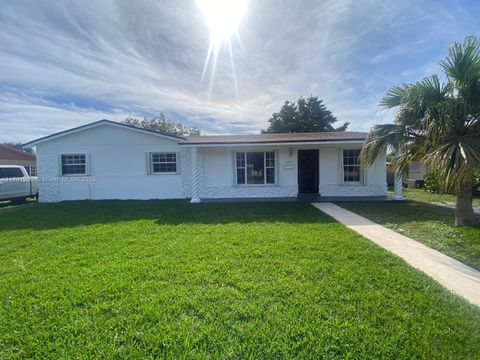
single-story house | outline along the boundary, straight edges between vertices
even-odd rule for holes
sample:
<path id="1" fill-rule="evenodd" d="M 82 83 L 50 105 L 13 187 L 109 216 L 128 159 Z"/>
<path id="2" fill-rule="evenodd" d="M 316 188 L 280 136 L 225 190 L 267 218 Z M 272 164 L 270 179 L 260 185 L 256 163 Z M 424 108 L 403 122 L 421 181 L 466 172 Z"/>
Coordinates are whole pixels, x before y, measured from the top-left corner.
<path id="1" fill-rule="evenodd" d="M 36 176 L 36 158 L 35 154 L 30 153 L 16 149 L 8 145 L 0 144 L 0 165 L 15 165 L 24 166 L 26 170 L 30 176 Z"/>
<path id="2" fill-rule="evenodd" d="M 332 132 L 244 135 L 224 135 L 177 137 L 107 120 L 92 123 L 37 139 L 24 145 L 36 148 L 39 183 L 40 201 L 47 202 L 84 199 L 189 199 L 193 202 L 215 198 L 246 198 L 295 197 L 305 194 L 341 197 L 386 196 L 386 157 L 381 155 L 373 166 L 363 167 L 359 161 L 359 153 L 367 134 L 362 132 Z"/>

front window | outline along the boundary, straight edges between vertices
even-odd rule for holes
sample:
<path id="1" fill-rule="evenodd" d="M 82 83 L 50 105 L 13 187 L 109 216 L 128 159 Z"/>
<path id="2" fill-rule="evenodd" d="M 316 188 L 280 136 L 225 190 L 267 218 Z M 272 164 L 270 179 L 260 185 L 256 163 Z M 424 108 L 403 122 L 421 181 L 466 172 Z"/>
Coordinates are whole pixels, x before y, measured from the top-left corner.
<path id="1" fill-rule="evenodd" d="M 275 152 L 236 152 L 236 181 L 238 185 L 250 185 L 273 184 L 275 183 Z"/>
<path id="2" fill-rule="evenodd" d="M 356 150 L 347 149 L 349 150 L 343 150 L 343 170 L 344 182 L 347 183 L 353 182 L 354 183 L 358 183 L 361 181 L 360 158 L 360 150 L 354 149 Z"/>
<path id="3" fill-rule="evenodd" d="M 173 152 L 174 153 L 151 153 L 151 167 L 152 173 L 177 173 L 177 154 Z"/>
<path id="4" fill-rule="evenodd" d="M 61 154 L 61 165 L 62 175 L 86 175 L 87 171 L 86 172 L 87 167 L 86 160 L 86 154 Z"/>

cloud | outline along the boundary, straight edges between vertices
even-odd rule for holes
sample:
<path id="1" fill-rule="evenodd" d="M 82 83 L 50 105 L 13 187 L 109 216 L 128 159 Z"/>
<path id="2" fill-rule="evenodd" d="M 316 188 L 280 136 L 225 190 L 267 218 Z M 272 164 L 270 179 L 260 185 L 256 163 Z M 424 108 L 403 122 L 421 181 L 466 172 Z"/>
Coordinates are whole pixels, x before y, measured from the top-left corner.
<path id="1" fill-rule="evenodd" d="M 19 0 L 3 4 L 0 13 L 0 141 L 13 140 L 23 141 L 103 118 L 121 120 L 126 116 L 148 116 L 163 112 L 173 118 L 198 127 L 209 133 L 254 133 L 265 127 L 270 114 L 278 109 L 285 100 L 313 94 L 321 97 L 341 121 L 351 121 L 351 130 L 367 130 L 373 123 L 387 121 L 377 113 L 378 98 L 392 85 L 423 73 L 426 66 L 444 55 L 450 42 L 462 39 L 466 33 L 475 33 L 475 15 L 452 5 L 440 6 L 433 0 L 420 5 L 412 0 L 406 2 L 370 0 L 360 2 L 351 0 L 299 1 L 250 1 L 249 9 L 239 29 L 240 40 L 233 39 L 235 73 L 226 47 L 220 51 L 214 78 L 210 89 L 210 73 L 202 82 L 202 73 L 209 43 L 208 31 L 194 0 L 171 2 L 148 0 L 127 1 L 121 0 L 51 2 L 46 0 Z M 451 15 L 461 13 L 463 21 Z M 478 10 L 478 6 L 468 5 L 471 9 Z"/>

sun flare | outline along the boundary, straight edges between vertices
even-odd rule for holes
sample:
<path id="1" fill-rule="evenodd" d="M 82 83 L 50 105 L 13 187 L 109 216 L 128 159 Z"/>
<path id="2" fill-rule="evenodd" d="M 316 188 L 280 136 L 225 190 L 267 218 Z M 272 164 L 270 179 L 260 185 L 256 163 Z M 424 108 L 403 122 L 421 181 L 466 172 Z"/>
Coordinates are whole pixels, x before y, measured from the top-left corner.
<path id="1" fill-rule="evenodd" d="M 212 89 L 218 54 L 220 49 L 223 44 L 227 45 L 229 54 L 232 71 L 232 75 L 236 92 L 238 97 L 238 91 L 232 47 L 231 37 L 235 35 L 239 40 L 238 29 L 241 21 L 247 10 L 248 4 L 248 0 L 197 0 L 197 3 L 208 27 L 210 35 L 210 41 L 202 75 L 203 82 L 208 65 L 212 61 L 210 81 L 209 92 L 209 97 Z"/>
<path id="2" fill-rule="evenodd" d="M 237 30 L 241 20 L 245 13 L 247 8 L 247 0 L 197 0 L 198 5 L 204 17 L 210 32 L 210 40 L 213 47 L 218 49 L 224 42 L 228 42 L 233 34 L 237 34 Z"/>

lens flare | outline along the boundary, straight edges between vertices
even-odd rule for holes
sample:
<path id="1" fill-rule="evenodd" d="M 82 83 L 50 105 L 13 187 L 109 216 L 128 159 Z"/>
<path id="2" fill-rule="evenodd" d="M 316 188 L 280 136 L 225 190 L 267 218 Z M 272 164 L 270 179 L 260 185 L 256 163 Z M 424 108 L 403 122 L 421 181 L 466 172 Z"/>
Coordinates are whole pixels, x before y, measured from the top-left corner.
<path id="1" fill-rule="evenodd" d="M 197 0 L 197 4 L 200 9 L 208 27 L 210 35 L 210 43 L 206 58 L 202 75 L 202 81 L 204 80 L 209 63 L 212 63 L 210 80 L 209 95 L 210 95 L 213 83 L 218 54 L 220 49 L 223 44 L 227 44 L 235 87 L 238 95 L 238 89 L 236 85 L 236 78 L 231 39 L 235 35 L 239 40 L 238 29 L 241 20 L 245 14 L 248 6 L 248 0 Z"/>

